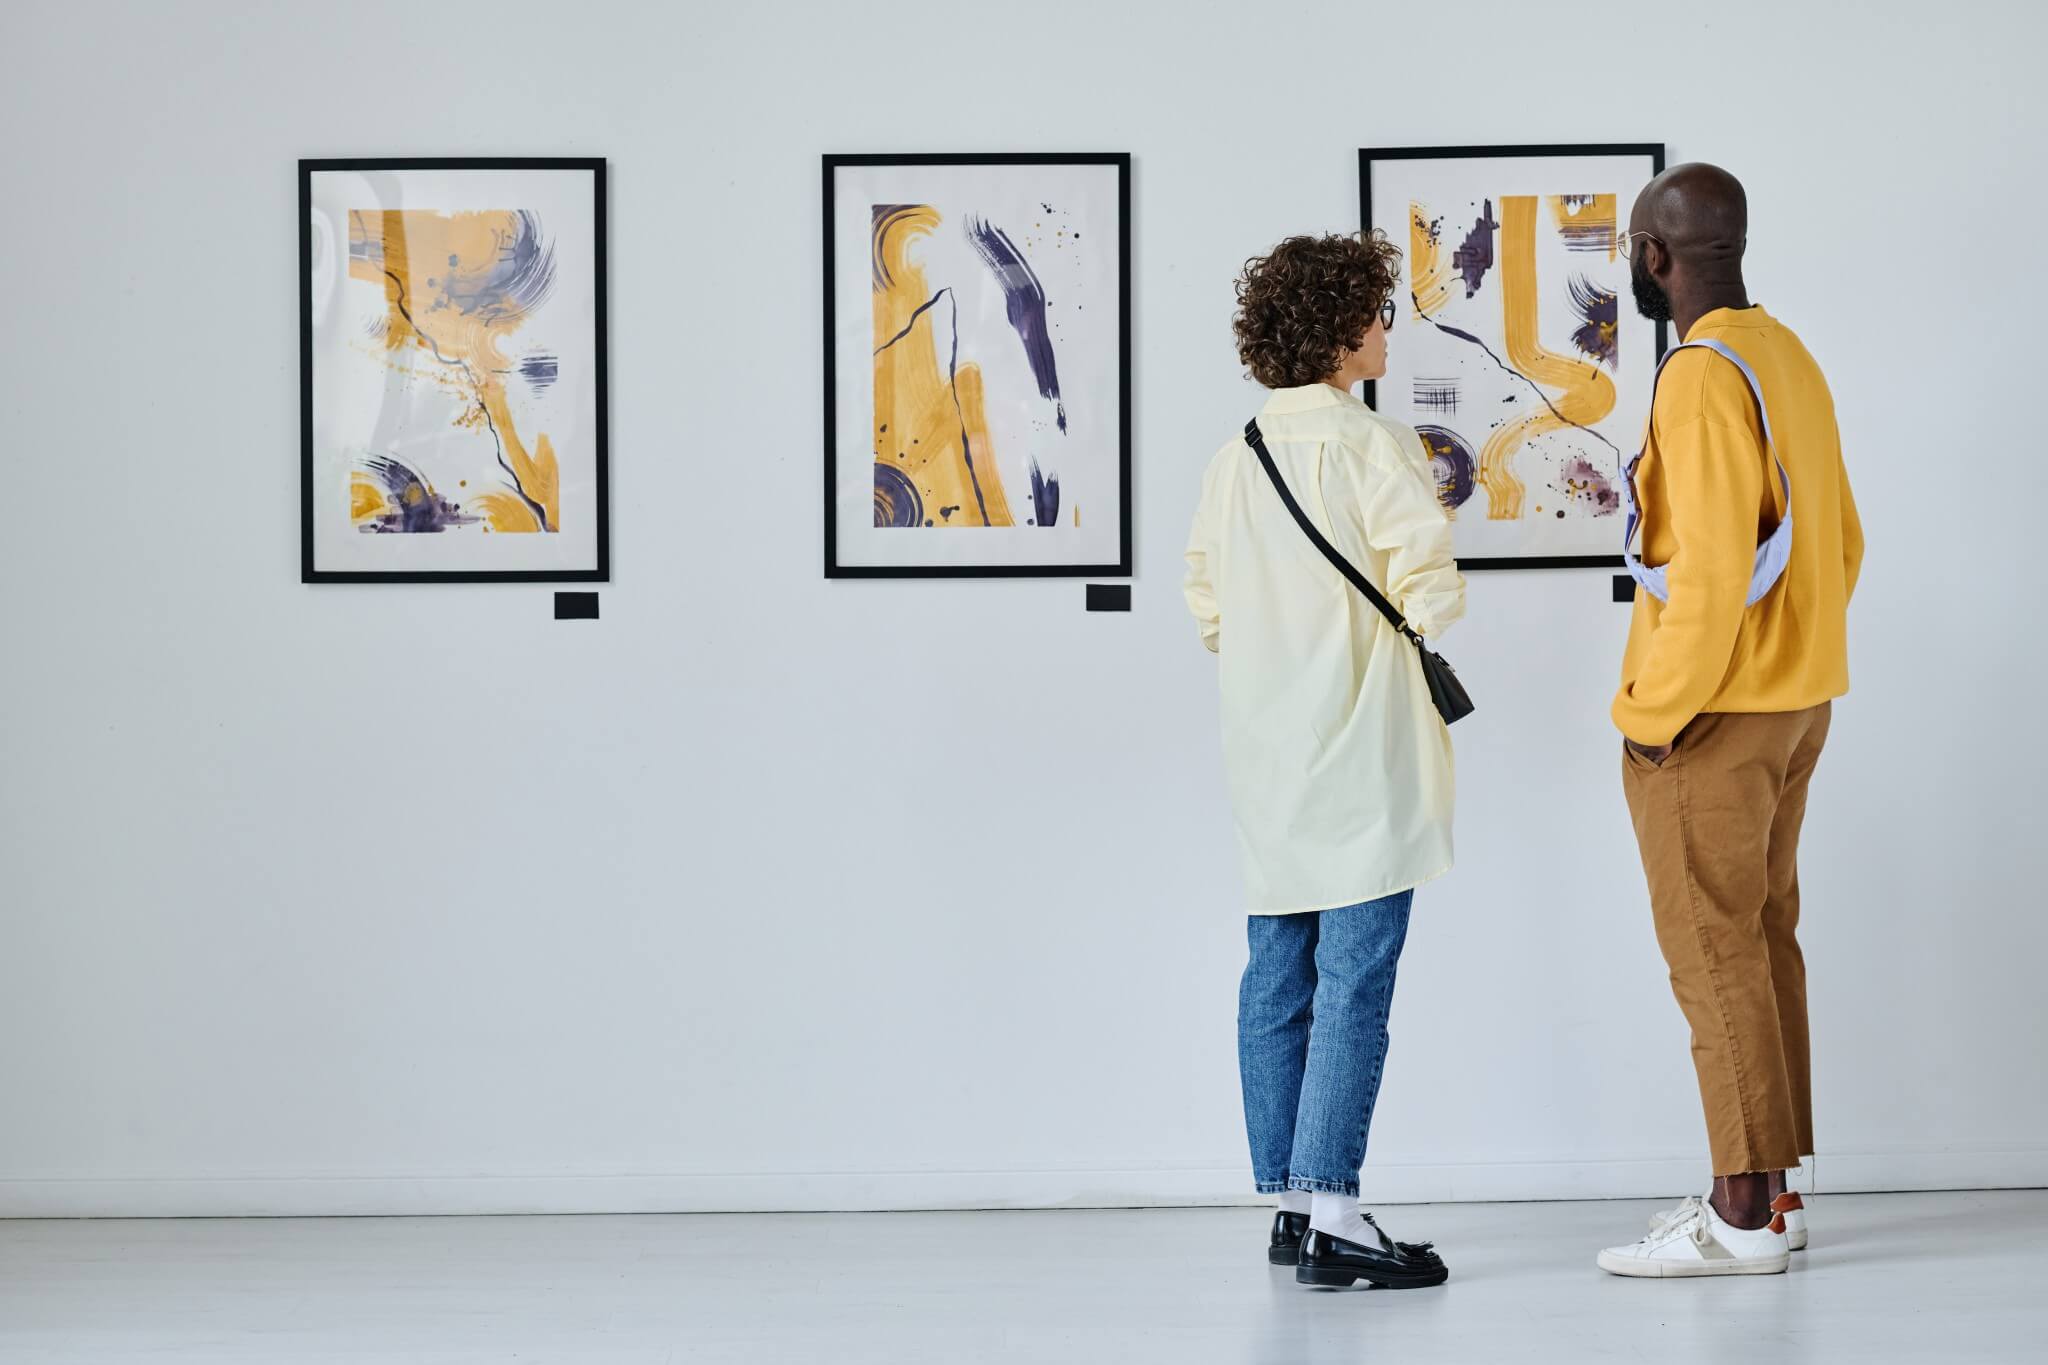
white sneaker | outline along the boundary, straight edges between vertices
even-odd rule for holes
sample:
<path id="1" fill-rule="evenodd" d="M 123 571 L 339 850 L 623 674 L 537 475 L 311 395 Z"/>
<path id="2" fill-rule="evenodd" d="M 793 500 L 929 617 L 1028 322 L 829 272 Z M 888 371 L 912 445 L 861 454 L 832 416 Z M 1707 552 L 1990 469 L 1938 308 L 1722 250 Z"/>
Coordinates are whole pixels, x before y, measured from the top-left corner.
<path id="1" fill-rule="evenodd" d="M 1600 1268 L 1616 1275 L 1651 1278 L 1783 1273 L 1789 1266 L 1789 1247 L 1781 1218 L 1776 1216 L 1765 1227 L 1754 1231 L 1735 1228 L 1719 1217 L 1708 1202 L 1695 1196 L 1661 1219 L 1649 1236 L 1635 1243 L 1603 1250 L 1596 1260 Z"/>
<path id="2" fill-rule="evenodd" d="M 1771 1205 L 1772 1212 L 1782 1218 L 1789 1250 L 1796 1252 L 1806 1250 L 1809 1242 L 1807 1219 L 1801 1195 L 1793 1191 L 1786 1191 L 1775 1198 Z M 1682 1215 L 1682 1207 L 1654 1214 L 1648 1219 L 1651 1233 L 1661 1232 L 1668 1223 Z"/>
<path id="3" fill-rule="evenodd" d="M 1783 1220 L 1790 1251 L 1804 1251 L 1808 1245 L 1807 1216 L 1799 1193 L 1788 1190 L 1776 1198 L 1771 1205 L 1772 1211 Z"/>

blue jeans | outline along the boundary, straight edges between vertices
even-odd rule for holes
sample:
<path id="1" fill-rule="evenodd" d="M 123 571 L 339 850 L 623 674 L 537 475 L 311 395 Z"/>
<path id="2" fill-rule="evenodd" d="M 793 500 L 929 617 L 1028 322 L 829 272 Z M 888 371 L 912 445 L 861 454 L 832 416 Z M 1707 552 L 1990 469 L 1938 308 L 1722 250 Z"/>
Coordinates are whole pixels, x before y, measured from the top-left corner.
<path id="1" fill-rule="evenodd" d="M 1388 1044 L 1387 1021 L 1414 893 L 1406 891 L 1371 902 L 1322 912 L 1249 917 L 1249 960 L 1240 989 L 1239 1048 L 1245 1115 L 1257 1190 L 1266 1193 L 1294 1190 L 1355 1195 Z"/>

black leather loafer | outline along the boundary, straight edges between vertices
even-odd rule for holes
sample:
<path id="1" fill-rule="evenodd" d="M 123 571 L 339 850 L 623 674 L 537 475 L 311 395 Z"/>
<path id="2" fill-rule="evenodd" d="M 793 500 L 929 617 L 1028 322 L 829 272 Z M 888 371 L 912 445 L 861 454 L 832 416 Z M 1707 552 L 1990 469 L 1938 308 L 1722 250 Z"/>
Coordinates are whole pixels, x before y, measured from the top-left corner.
<path id="1" fill-rule="evenodd" d="M 1309 1229 L 1309 1215 L 1281 1211 L 1276 1213 L 1271 1232 L 1269 1251 L 1269 1262 L 1274 1265 L 1293 1266 L 1297 1264 L 1302 1241 Z"/>
<path id="2" fill-rule="evenodd" d="M 1364 1245 L 1310 1229 L 1301 1242 L 1296 1277 L 1299 1284 L 1324 1287 L 1348 1287 L 1363 1279 L 1378 1287 L 1398 1289 L 1441 1285 L 1448 1279 L 1448 1270 L 1429 1243 L 1412 1244 L 1394 1242 L 1367 1214 L 1366 1222 L 1378 1236 L 1378 1245 Z"/>

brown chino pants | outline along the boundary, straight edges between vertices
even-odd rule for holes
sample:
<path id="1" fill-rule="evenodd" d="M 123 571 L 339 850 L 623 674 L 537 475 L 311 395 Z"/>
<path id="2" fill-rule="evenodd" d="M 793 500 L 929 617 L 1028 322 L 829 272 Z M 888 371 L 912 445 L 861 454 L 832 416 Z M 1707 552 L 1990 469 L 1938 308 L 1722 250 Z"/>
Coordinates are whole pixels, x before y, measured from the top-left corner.
<path id="1" fill-rule="evenodd" d="M 1716 1176 L 1796 1167 L 1813 1149 L 1805 969 L 1795 933 L 1799 912 L 1797 849 L 1811 778 L 1829 731 L 1831 703 L 1783 714 L 1703 714 L 1688 726 L 1661 767 L 1625 748 L 1624 784 L 1646 872 L 1655 927 L 1676 997 L 1691 1028 L 1692 1048 Z"/>

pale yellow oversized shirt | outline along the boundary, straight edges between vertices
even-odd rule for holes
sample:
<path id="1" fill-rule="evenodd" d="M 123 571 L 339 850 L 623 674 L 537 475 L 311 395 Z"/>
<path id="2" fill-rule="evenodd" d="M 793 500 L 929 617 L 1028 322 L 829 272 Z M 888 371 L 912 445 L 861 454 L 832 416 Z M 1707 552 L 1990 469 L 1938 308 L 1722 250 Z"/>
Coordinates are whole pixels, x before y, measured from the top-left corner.
<path id="1" fill-rule="evenodd" d="M 1241 435 L 1216 454 L 1207 471 L 1187 554 L 1186 597 L 1208 647 L 1219 654 L 1223 745 L 1251 914 L 1287 914 L 1343 907 L 1419 886 L 1451 868 L 1454 773 L 1450 736 L 1432 704 L 1415 649 L 1319 551 L 1292 518 Z M 1464 613 L 1464 584 L 1453 559 L 1451 530 L 1418 435 L 1331 386 L 1319 384 L 1273 392 L 1258 419 L 1276 465 L 1316 527 L 1425 635 L 1434 637 Z"/>

